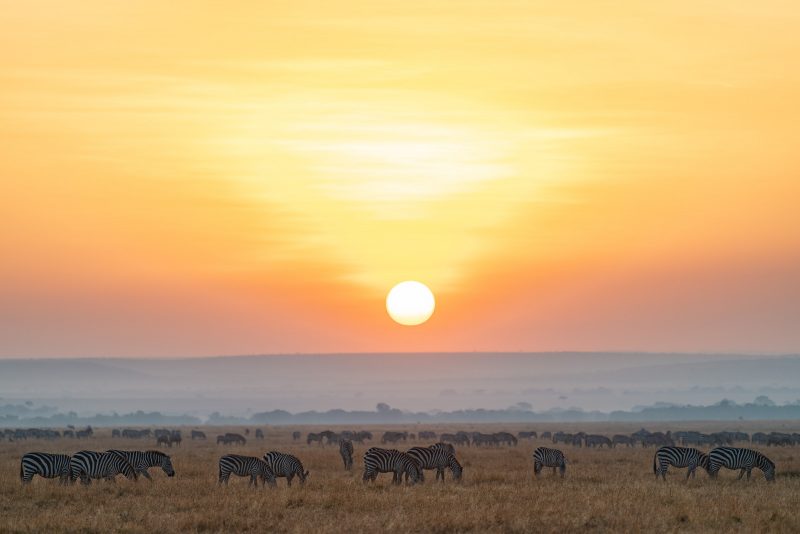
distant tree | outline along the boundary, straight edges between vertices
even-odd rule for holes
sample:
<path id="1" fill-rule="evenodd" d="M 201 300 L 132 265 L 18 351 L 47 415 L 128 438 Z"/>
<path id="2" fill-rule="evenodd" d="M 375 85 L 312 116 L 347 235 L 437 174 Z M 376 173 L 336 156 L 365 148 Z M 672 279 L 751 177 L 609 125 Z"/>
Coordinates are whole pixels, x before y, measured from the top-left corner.
<path id="1" fill-rule="evenodd" d="M 769 398 L 769 397 L 765 395 L 761 395 L 754 399 L 753 404 L 758 406 L 769 407 L 773 407 L 777 404 Z"/>
<path id="2" fill-rule="evenodd" d="M 382 402 L 377 404 L 376 408 L 377 412 L 382 413 L 386 413 L 391 411 L 391 407 L 387 404 Z"/>

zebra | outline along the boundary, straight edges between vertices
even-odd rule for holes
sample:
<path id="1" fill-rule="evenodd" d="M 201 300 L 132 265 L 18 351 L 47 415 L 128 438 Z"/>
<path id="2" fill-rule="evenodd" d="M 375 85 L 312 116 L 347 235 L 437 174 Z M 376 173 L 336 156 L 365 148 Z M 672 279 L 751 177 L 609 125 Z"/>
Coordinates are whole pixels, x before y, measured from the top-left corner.
<path id="1" fill-rule="evenodd" d="M 346 439 L 342 439 L 339 443 L 339 451 L 344 463 L 345 470 L 351 470 L 353 465 L 353 446 L 352 441 Z"/>
<path id="2" fill-rule="evenodd" d="M 399 485 L 402 481 L 402 475 L 405 474 L 412 484 L 424 481 L 422 470 L 416 460 L 410 455 L 394 449 L 384 449 L 376 447 L 372 447 L 365 452 L 364 459 L 364 467 L 363 482 L 374 482 L 377 477 L 378 473 L 393 472 L 393 483 Z"/>
<path id="3" fill-rule="evenodd" d="M 299 431 L 295 431 L 292 433 L 292 437 L 293 441 L 296 441 L 300 439 L 301 438 L 301 434 Z"/>
<path id="4" fill-rule="evenodd" d="M 320 445 L 323 445 L 323 437 L 321 434 L 315 433 L 308 433 L 307 436 L 307 445 L 309 445 L 313 442 L 315 441 L 319 442 Z"/>
<path id="5" fill-rule="evenodd" d="M 556 471 L 558 467 L 562 478 L 565 474 L 567 461 L 562 451 L 555 449 L 543 447 L 539 447 L 533 452 L 534 468 L 534 475 L 536 476 L 542 471 L 543 467 L 553 467 L 553 475 Z"/>
<path id="6" fill-rule="evenodd" d="M 191 432 L 191 440 L 200 439 L 206 440 L 206 435 L 203 431 L 193 430 Z"/>
<path id="7" fill-rule="evenodd" d="M 423 470 L 428 469 L 436 469 L 436 480 L 441 479 L 444 483 L 444 470 L 450 467 L 454 480 L 460 480 L 463 472 L 463 468 L 455 457 L 453 447 L 449 444 L 438 443 L 429 447 L 413 447 L 407 451 L 408 455 L 412 456 Z"/>
<path id="8" fill-rule="evenodd" d="M 709 455 L 709 474 L 712 478 L 716 478 L 721 467 L 733 470 L 740 469 L 739 479 L 740 481 L 746 472 L 748 481 L 750 479 L 751 471 L 754 467 L 759 468 L 764 475 L 767 481 L 775 481 L 775 466 L 774 462 L 759 452 L 751 449 L 730 447 L 718 447 L 710 451 Z"/>
<path id="9" fill-rule="evenodd" d="M 586 447 L 596 447 L 601 448 L 605 444 L 608 448 L 612 448 L 612 440 L 606 436 L 600 435 L 587 435 L 585 441 Z"/>
<path id="10" fill-rule="evenodd" d="M 89 485 L 92 478 L 98 479 L 103 478 L 109 481 L 114 481 L 117 474 L 122 474 L 127 478 L 136 481 L 137 477 L 136 471 L 132 465 L 122 457 L 114 453 L 104 452 L 88 451 L 84 450 L 77 453 L 70 458 L 70 476 L 72 484 L 80 477 L 82 484 Z"/>
<path id="11" fill-rule="evenodd" d="M 142 451 L 133 451 L 109 450 L 106 452 L 116 454 L 122 457 L 132 465 L 137 473 L 152 481 L 152 479 L 147 470 L 151 467 L 161 467 L 165 474 L 170 478 L 176 475 L 169 456 L 159 451 L 154 450 Z"/>
<path id="12" fill-rule="evenodd" d="M 689 448 L 674 446 L 663 446 L 658 449 L 654 456 L 653 469 L 656 479 L 660 476 L 664 481 L 669 464 L 677 468 L 688 467 L 686 479 L 690 477 L 694 478 L 697 466 L 709 470 L 709 456 L 696 448 Z"/>
<path id="13" fill-rule="evenodd" d="M 20 478 L 23 484 L 30 483 L 34 475 L 38 475 L 44 478 L 54 478 L 59 477 L 61 485 L 67 484 L 70 479 L 70 456 L 63 454 L 54 454 L 38 452 L 25 453 L 21 459 L 20 474 Z"/>
<path id="14" fill-rule="evenodd" d="M 238 476 L 250 476 L 249 484 L 257 488 L 258 484 L 258 477 L 262 478 L 262 485 L 267 484 L 271 487 L 276 487 L 275 476 L 266 461 L 256 457 L 228 454 L 219 458 L 219 469 L 218 484 L 223 484 L 228 485 L 229 478 L 232 473 Z"/>
<path id="15" fill-rule="evenodd" d="M 296 476 L 300 479 L 300 485 L 304 484 L 310 472 L 304 470 L 302 463 L 294 456 L 289 454 L 276 451 L 271 451 L 264 455 L 264 459 L 272 471 L 275 477 L 287 478 L 287 485 L 291 486 L 292 479 Z"/>
<path id="16" fill-rule="evenodd" d="M 262 429 L 256 429 L 255 431 L 255 435 L 256 439 L 263 439 L 265 438 L 264 433 Z"/>

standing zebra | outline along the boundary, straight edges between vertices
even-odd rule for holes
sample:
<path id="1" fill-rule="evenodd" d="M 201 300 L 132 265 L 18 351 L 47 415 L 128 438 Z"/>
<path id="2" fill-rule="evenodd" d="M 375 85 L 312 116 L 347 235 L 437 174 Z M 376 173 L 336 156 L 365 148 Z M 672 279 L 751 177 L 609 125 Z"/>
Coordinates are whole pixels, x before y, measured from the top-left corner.
<path id="1" fill-rule="evenodd" d="M 262 478 L 262 484 L 268 484 L 272 487 L 276 487 L 276 482 L 274 474 L 267 463 L 262 459 L 255 457 L 232 454 L 222 456 L 219 460 L 219 470 L 218 485 L 223 483 L 227 486 L 231 473 L 240 476 L 250 476 L 249 484 L 257 488 L 258 484 L 258 477 Z"/>
<path id="2" fill-rule="evenodd" d="M 699 466 L 709 471 L 709 456 L 697 449 L 674 446 L 663 446 L 658 449 L 654 456 L 653 469 L 656 479 L 660 476 L 664 481 L 669 464 L 677 468 L 688 467 L 686 479 L 690 477 L 694 478 L 696 469 Z"/>
<path id="3" fill-rule="evenodd" d="M 44 478 L 60 478 L 60 484 L 67 484 L 70 478 L 70 456 L 62 454 L 55 454 L 36 452 L 32 452 L 24 454 L 21 460 L 20 473 L 20 478 L 23 484 L 30 483 L 34 475 L 38 475 Z"/>
<path id="4" fill-rule="evenodd" d="M 534 468 L 535 477 L 542 471 L 543 467 L 553 467 L 553 475 L 558 467 L 562 478 L 564 477 L 567 461 L 561 450 L 543 447 L 539 447 L 533 452 Z"/>
<path id="5" fill-rule="evenodd" d="M 86 485 L 91 484 L 91 478 L 97 479 L 104 478 L 108 481 L 115 481 L 115 475 L 122 474 L 129 479 L 136 481 L 138 476 L 132 465 L 122 457 L 116 454 L 107 452 L 106 453 L 93 451 L 80 451 L 71 457 L 70 461 L 71 483 L 80 478 L 82 483 Z"/>
<path id="6" fill-rule="evenodd" d="M 152 481 L 148 471 L 149 467 L 161 467 L 168 477 L 173 477 L 175 473 L 169 456 L 159 451 L 152 450 L 144 451 L 134 451 L 108 450 L 107 452 L 119 455 L 131 464 L 137 473 Z"/>
<path id="7" fill-rule="evenodd" d="M 775 481 L 775 463 L 759 452 L 751 449 L 730 447 L 718 447 L 709 452 L 709 474 L 712 478 L 716 478 L 721 467 L 733 470 L 740 469 L 740 473 L 738 478 L 740 481 L 746 472 L 748 481 L 751 475 L 751 471 L 754 467 L 760 469 L 763 473 L 767 481 Z"/>
<path id="8" fill-rule="evenodd" d="M 304 470 L 302 463 L 295 456 L 285 453 L 275 451 L 271 451 L 264 455 L 264 459 L 272 471 L 275 477 L 287 478 L 287 485 L 291 486 L 292 479 L 296 476 L 300 479 L 301 486 L 304 483 L 310 472 Z"/>
<path id="9" fill-rule="evenodd" d="M 339 443 L 339 451 L 341 456 L 343 460 L 345 470 L 351 470 L 353 465 L 353 445 L 351 440 L 346 439 L 342 439 Z"/>
<path id="10" fill-rule="evenodd" d="M 428 469 L 436 469 L 436 480 L 441 479 L 444 483 L 444 470 L 450 467 L 454 480 L 460 480 L 463 472 L 462 466 L 458 462 L 453 453 L 453 447 L 449 444 L 438 443 L 429 447 L 413 447 L 407 451 L 408 455 L 412 456 L 423 470 Z"/>
<path id="11" fill-rule="evenodd" d="M 364 458 L 364 466 L 363 482 L 374 482 L 377 477 L 378 473 L 393 472 L 393 483 L 399 485 L 402 481 L 402 475 L 405 474 L 412 484 L 424 481 L 422 471 L 416 460 L 408 454 L 392 449 L 385 449 L 373 447 L 366 451 Z"/>

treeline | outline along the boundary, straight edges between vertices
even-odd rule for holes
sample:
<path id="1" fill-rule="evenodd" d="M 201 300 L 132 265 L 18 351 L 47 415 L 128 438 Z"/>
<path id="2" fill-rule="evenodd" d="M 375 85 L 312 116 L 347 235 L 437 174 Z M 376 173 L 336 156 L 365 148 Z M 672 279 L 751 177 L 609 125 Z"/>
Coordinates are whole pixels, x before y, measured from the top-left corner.
<path id="1" fill-rule="evenodd" d="M 125 414 L 99 414 L 92 416 L 80 416 L 74 412 L 45 415 L 29 406 L 26 415 L 19 415 L 18 405 L 14 407 L 14 413 L 4 413 L 4 407 L 0 406 L 0 427 L 58 427 L 70 425 L 93 426 L 203 425 L 234 425 L 343 424 L 483 423 L 496 422 L 595 422 L 611 421 L 626 422 L 716 420 L 723 421 L 746 420 L 777 420 L 800 419 L 800 401 L 779 406 L 763 395 L 750 403 L 740 404 L 727 400 L 705 406 L 659 404 L 628 411 L 601 412 L 597 411 L 586 411 L 576 408 L 535 411 L 525 402 L 506 409 L 475 409 L 444 412 L 408 412 L 379 403 L 374 411 L 349 411 L 338 409 L 293 413 L 283 410 L 264 411 L 245 417 L 225 415 L 215 412 L 206 419 L 188 415 L 165 415 L 159 412 L 137 412 Z"/>

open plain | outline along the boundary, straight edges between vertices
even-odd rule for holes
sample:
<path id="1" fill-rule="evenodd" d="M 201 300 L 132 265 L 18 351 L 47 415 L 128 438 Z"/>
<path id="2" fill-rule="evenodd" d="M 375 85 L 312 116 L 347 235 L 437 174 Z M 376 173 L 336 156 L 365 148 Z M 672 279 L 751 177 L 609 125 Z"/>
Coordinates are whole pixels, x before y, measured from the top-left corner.
<path id="1" fill-rule="evenodd" d="M 750 482 L 736 480 L 737 473 L 723 470 L 718 480 L 712 480 L 700 469 L 695 480 L 684 481 L 685 470 L 670 470 L 666 483 L 653 479 L 653 448 L 588 449 L 559 444 L 569 461 L 565 478 L 554 476 L 548 468 L 538 479 L 534 479 L 531 452 L 538 446 L 553 446 L 549 439 L 520 440 L 518 446 L 484 447 L 457 447 L 457 455 L 464 468 L 464 481 L 454 484 L 448 471 L 445 484 L 434 482 L 433 472 L 428 471 L 424 485 L 393 487 L 390 474 L 380 475 L 374 486 L 361 483 L 364 450 L 378 444 L 383 430 L 484 431 L 583 431 L 608 435 L 634 432 L 640 425 L 604 423 L 540 424 L 441 425 L 434 427 L 365 427 L 374 433 L 373 441 L 355 445 L 355 467 L 350 473 L 344 470 L 337 446 L 306 445 L 305 435 L 322 427 L 262 427 L 267 438 L 255 440 L 252 426 L 245 446 L 217 445 L 215 437 L 226 432 L 244 432 L 244 427 L 202 427 L 208 440 L 189 440 L 190 428 L 183 428 L 183 444 L 162 450 L 170 454 L 177 476 L 168 479 L 159 468 L 152 468 L 153 483 L 142 478 L 135 482 L 119 477 L 117 483 L 95 482 L 90 486 L 60 486 L 57 479 L 47 480 L 37 477 L 25 488 L 19 480 L 20 458 L 26 451 L 73 452 L 84 449 L 155 449 L 155 439 L 111 438 L 111 429 L 96 429 L 94 436 L 87 439 L 27 440 L 0 443 L 0 531 L 5 532 L 193 532 L 277 531 L 282 532 L 501 532 L 626 531 L 669 532 L 796 532 L 800 531 L 800 447 L 755 447 L 777 462 L 777 482 L 769 484 L 756 469 Z M 278 479 L 278 489 L 249 488 L 247 478 L 232 477 L 229 487 L 217 485 L 217 461 L 222 454 L 233 453 L 260 456 L 271 449 L 290 452 L 300 458 L 311 473 L 306 484 L 287 487 L 285 479 Z M 725 423 L 648 425 L 648 430 L 728 430 L 797 432 L 798 422 L 755 422 L 734 428 Z M 302 440 L 292 440 L 292 431 L 302 431 Z M 397 447 L 428 444 L 418 440 Z"/>

